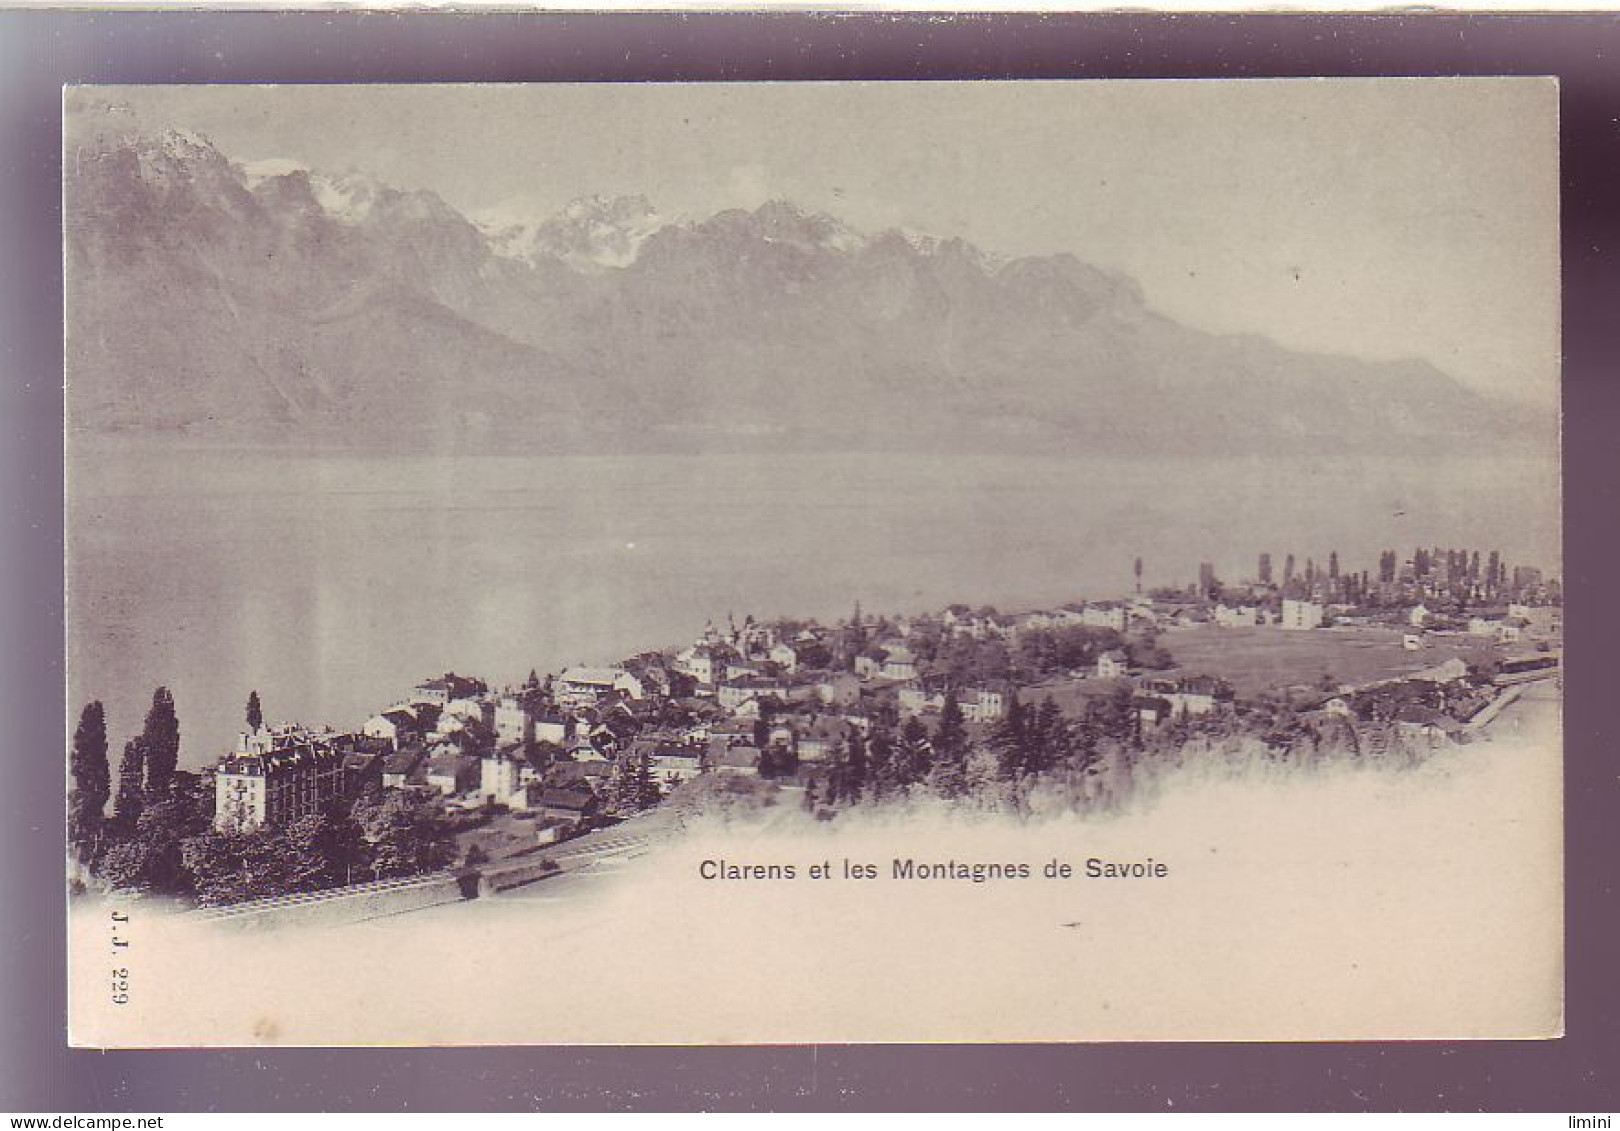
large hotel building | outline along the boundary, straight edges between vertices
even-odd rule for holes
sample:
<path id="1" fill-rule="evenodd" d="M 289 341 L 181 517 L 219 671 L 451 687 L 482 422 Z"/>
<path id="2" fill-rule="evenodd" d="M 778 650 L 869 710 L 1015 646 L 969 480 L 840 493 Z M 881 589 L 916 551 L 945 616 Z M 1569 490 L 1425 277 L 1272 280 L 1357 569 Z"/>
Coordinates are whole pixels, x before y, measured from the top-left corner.
<path id="1" fill-rule="evenodd" d="M 366 749 L 365 741 L 355 735 L 327 730 L 317 731 L 294 727 L 277 727 L 239 735 L 236 749 L 221 759 L 215 770 L 215 827 L 222 831 L 242 831 L 265 826 L 280 826 L 321 811 L 328 802 L 357 795 L 373 775 L 379 755 Z"/>

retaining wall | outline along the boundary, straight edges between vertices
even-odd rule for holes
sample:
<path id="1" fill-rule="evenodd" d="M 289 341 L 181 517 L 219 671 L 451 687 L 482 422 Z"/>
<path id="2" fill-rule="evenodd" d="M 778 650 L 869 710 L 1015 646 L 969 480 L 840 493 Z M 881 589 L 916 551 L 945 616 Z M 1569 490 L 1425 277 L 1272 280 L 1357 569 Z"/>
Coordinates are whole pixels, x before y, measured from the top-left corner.
<path id="1" fill-rule="evenodd" d="M 485 872 L 478 880 L 478 892 L 480 896 L 492 896 L 504 891 L 531 883 L 561 872 L 559 865 L 554 861 L 547 859 L 495 872 Z"/>
<path id="2" fill-rule="evenodd" d="M 426 876 L 251 902 L 228 907 L 209 909 L 193 913 L 198 919 L 245 929 L 278 928 L 286 926 L 334 926 L 456 902 L 476 894 L 477 876 L 464 877 L 451 873 L 436 873 Z"/>

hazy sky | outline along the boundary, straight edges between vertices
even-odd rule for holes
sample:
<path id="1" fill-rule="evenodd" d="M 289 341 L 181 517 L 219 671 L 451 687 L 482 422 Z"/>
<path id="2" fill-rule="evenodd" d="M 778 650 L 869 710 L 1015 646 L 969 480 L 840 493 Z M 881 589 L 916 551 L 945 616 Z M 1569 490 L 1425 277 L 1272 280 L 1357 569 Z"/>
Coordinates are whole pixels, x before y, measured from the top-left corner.
<path id="1" fill-rule="evenodd" d="M 125 88 L 107 92 L 152 124 L 194 128 L 241 162 L 284 157 L 326 172 L 363 171 L 400 187 L 429 187 L 469 214 L 499 207 L 543 216 L 582 195 L 644 194 L 662 213 L 698 216 L 781 197 L 869 231 L 901 224 L 1012 255 L 1065 251 L 1136 276 L 1153 306 L 1179 320 L 1219 332 L 1260 332 L 1291 346 L 1378 358 L 1421 356 L 1474 387 L 1547 405 L 1556 402 L 1558 369 L 1557 92 L 1551 79 L 950 83 Z"/>

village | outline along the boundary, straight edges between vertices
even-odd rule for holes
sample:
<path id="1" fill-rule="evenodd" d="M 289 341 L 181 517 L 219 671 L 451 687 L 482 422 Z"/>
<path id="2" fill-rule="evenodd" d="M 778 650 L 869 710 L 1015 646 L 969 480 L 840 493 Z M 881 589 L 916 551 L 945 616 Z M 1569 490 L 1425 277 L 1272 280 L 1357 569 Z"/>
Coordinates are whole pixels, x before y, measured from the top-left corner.
<path id="1" fill-rule="evenodd" d="M 889 617 L 860 611 L 831 626 L 790 619 L 712 622 L 688 645 L 564 671 L 500 689 L 456 672 L 425 679 L 349 733 L 288 723 L 254 727 L 211 769 L 215 829 L 224 833 L 280 828 L 341 802 L 399 794 L 440 807 L 453 821 L 462 859 L 495 860 L 574 837 L 652 808 L 696 779 L 758 779 L 814 792 L 856 742 L 904 729 L 924 747 L 947 713 L 959 719 L 970 743 L 984 742 L 1018 705 L 1049 702 L 1066 719 L 1094 718 L 1103 703 L 1132 740 L 1189 721 L 1289 718 L 1310 725 L 1361 727 L 1433 750 L 1463 745 L 1528 681 L 1558 677 L 1562 642 L 1561 591 L 1532 566 L 1508 570 L 1497 555 L 1422 548 L 1402 563 L 1386 550 L 1377 575 L 1340 573 L 1337 555 L 1297 573 L 1292 555 L 1276 577 L 1265 554 L 1253 579 L 1227 585 L 1205 564 L 1196 585 L 1065 605 L 1010 614 L 956 604 L 931 614 Z"/>

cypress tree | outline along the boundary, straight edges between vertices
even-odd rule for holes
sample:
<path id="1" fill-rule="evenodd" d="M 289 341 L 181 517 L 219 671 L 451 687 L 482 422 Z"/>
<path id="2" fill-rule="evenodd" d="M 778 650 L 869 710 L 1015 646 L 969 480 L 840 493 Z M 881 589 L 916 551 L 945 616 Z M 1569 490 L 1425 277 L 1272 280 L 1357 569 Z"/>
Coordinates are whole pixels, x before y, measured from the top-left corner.
<path id="1" fill-rule="evenodd" d="M 261 702 L 257 690 L 250 691 L 246 706 L 245 720 L 250 732 L 257 732 L 263 725 L 263 715 Z"/>
<path id="2" fill-rule="evenodd" d="M 93 701 L 84 707 L 74 735 L 70 767 L 74 782 L 69 811 L 71 843 L 83 853 L 89 852 L 97 836 L 111 790 L 111 781 L 107 750 L 107 739 L 104 708 L 100 701 Z"/>
<path id="3" fill-rule="evenodd" d="M 177 763 L 180 740 L 180 732 L 172 695 L 166 687 L 158 687 L 154 693 L 152 704 L 146 717 L 142 738 L 145 751 L 146 777 L 146 791 L 150 796 L 160 797 L 166 794 Z"/>
<path id="4" fill-rule="evenodd" d="M 127 742 L 120 762 L 118 791 L 115 806 L 115 819 L 120 828 L 126 832 L 133 832 L 144 806 L 144 784 L 147 765 L 147 751 L 144 738 L 136 737 Z"/>

